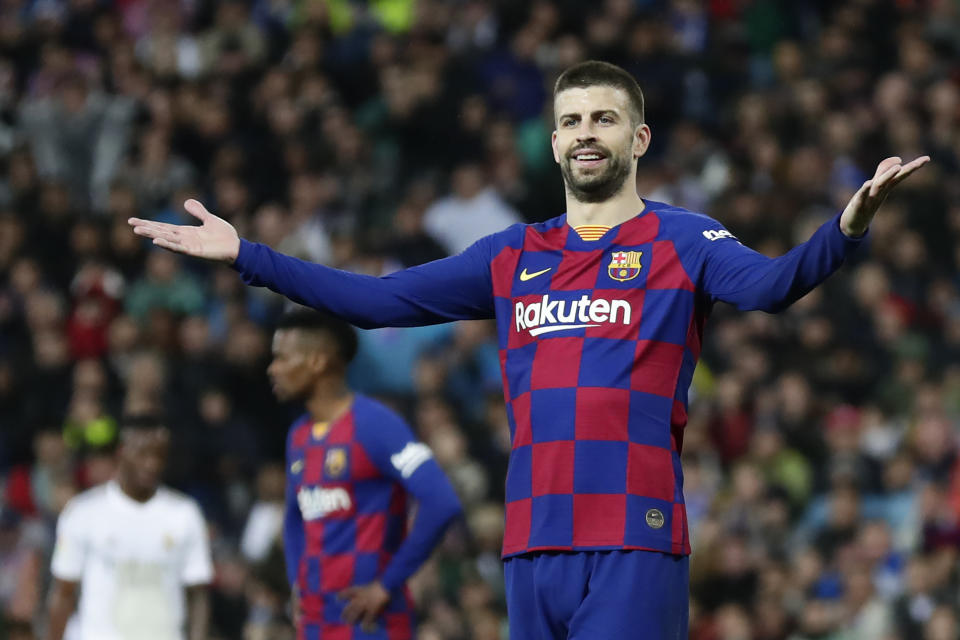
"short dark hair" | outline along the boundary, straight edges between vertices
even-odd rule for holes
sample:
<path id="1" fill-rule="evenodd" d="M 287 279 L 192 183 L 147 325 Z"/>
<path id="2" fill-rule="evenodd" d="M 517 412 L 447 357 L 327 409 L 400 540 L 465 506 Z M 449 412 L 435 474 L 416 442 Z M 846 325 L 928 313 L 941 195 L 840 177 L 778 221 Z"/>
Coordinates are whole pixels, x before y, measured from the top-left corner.
<path id="1" fill-rule="evenodd" d="M 275 329 L 279 330 L 298 329 L 306 331 L 315 331 L 324 333 L 332 339 L 344 364 L 349 364 L 356 355 L 358 348 L 358 342 L 355 330 L 350 324 L 340 318 L 312 310 L 298 309 L 284 314 L 277 323 Z"/>
<path id="2" fill-rule="evenodd" d="M 121 417 L 117 438 L 102 446 L 96 447 L 95 451 L 102 453 L 115 453 L 122 442 L 129 438 L 160 430 L 170 431 L 164 417 L 158 413 L 144 413 L 142 414 L 129 414 Z"/>
<path id="3" fill-rule="evenodd" d="M 553 97 L 555 101 L 558 94 L 570 88 L 585 88 L 593 86 L 607 86 L 622 90 L 628 95 L 632 112 L 631 117 L 636 119 L 636 124 L 644 124 L 644 99 L 642 91 L 634 76 L 619 66 L 598 60 L 589 60 L 577 64 L 566 69 L 558 78 L 554 86 Z"/>
<path id="4" fill-rule="evenodd" d="M 140 431 L 147 431 L 159 429 L 168 429 L 164 416 L 154 413 L 127 415 L 121 419 L 120 430 L 133 432 Z"/>

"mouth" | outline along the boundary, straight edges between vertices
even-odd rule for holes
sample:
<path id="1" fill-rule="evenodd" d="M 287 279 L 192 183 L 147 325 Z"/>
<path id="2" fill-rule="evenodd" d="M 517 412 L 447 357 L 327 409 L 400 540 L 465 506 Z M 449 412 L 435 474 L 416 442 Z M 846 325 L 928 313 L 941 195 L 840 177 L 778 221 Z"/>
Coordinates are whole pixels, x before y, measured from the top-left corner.
<path id="1" fill-rule="evenodd" d="M 606 154 L 599 150 L 594 148 L 582 148 L 576 150 L 569 156 L 577 166 L 586 169 L 595 168 L 601 165 L 607 158 Z"/>

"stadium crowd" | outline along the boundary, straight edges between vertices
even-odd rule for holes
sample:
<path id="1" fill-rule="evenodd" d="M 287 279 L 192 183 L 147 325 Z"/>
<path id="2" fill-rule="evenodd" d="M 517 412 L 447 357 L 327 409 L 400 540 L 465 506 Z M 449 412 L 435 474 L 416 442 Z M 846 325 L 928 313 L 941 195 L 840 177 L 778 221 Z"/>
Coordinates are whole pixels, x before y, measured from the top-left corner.
<path id="1" fill-rule="evenodd" d="M 154 250 L 129 231 L 128 216 L 184 222 L 183 199 L 196 196 L 250 238 L 303 258 L 377 275 L 460 251 L 477 238 L 518 221 L 539 221 L 563 212 L 563 185 L 549 148 L 552 82 L 565 66 L 592 57 L 619 63 L 636 75 L 644 91 L 654 141 L 638 172 L 640 195 L 710 213 L 745 243 L 770 256 L 785 252 L 845 203 L 882 156 L 931 154 L 934 163 L 900 188 L 872 225 L 870 246 L 831 279 L 779 316 L 715 308 L 693 386 L 683 454 L 692 541 L 691 636 L 694 640 L 958 639 L 960 631 L 960 5 L 949 0 L 535 0 L 529 3 L 491 0 L 9 0 L 0 7 L 0 451 L 0 637 L 40 638 L 56 516 L 69 497 L 110 477 L 117 425 L 124 415 L 161 411 L 175 435 L 168 482 L 198 500 L 209 523 L 215 559 L 211 638 L 292 638 L 278 529 L 282 520 L 284 435 L 296 409 L 276 404 L 265 376 L 272 324 L 286 304 L 270 291 L 245 288 L 234 272 Z M 510 447 L 492 323 L 361 331 L 361 353 L 351 373 L 354 386 L 397 407 L 432 448 L 460 494 L 467 514 L 412 583 L 423 640 L 491 640 L 506 637 L 500 548 L 506 461 Z"/>

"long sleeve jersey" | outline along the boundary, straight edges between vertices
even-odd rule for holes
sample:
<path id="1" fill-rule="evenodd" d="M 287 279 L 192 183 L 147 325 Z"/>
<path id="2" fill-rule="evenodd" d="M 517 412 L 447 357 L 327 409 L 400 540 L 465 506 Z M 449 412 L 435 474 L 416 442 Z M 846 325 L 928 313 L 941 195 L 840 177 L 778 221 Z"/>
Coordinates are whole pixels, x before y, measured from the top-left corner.
<path id="1" fill-rule="evenodd" d="M 642 212 L 593 241 L 584 241 L 567 223 L 565 215 L 534 225 L 516 225 L 480 240 L 460 254 L 378 278 L 354 274 L 284 256 L 264 246 L 243 241 L 234 266 L 249 285 L 266 286 L 298 302 L 338 315 L 360 327 L 412 326 L 466 319 L 496 319 L 503 384 L 512 439 L 506 484 L 505 557 L 540 550 L 646 549 L 678 554 L 690 553 L 680 460 L 683 431 L 687 421 L 687 393 L 700 352 L 705 321 L 715 301 L 729 302 L 742 310 L 780 311 L 808 292 L 839 267 L 847 255 L 861 242 L 840 232 L 838 215 L 827 221 L 806 241 L 779 258 L 768 258 L 742 245 L 729 231 L 711 217 L 648 200 Z"/>
<path id="2" fill-rule="evenodd" d="M 343 588 L 379 580 L 392 595 L 383 621 L 387 628 L 409 626 L 412 607 L 404 583 L 430 555 L 450 521 L 460 513 L 460 505 L 452 486 L 424 443 L 418 442 L 402 419 L 384 406 L 357 393 L 350 411 L 332 423 L 316 422 L 307 414 L 295 421 L 288 434 L 287 455 L 286 513 L 284 523 L 285 555 L 289 582 L 298 589 L 304 624 L 338 624 L 345 603 L 336 597 Z M 419 502 L 412 528 L 406 530 L 410 497 Z"/>

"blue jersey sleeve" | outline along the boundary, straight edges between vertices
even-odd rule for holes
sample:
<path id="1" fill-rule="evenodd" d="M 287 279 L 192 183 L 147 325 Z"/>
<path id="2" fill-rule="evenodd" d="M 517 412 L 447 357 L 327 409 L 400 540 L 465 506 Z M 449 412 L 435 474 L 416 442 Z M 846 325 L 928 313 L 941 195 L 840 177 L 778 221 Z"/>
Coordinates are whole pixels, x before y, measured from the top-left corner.
<path id="1" fill-rule="evenodd" d="M 276 252 L 264 245 L 242 240 L 238 256 L 233 266 L 247 284 L 266 287 L 297 302 L 340 317 L 361 328 L 420 326 L 457 320 L 493 318 L 494 308 L 490 264 L 495 235 L 480 240 L 460 254 L 380 277 L 356 274 L 305 261 Z"/>
<path id="2" fill-rule="evenodd" d="M 372 461 L 384 475 L 400 483 L 408 493 L 417 500 L 418 506 L 414 522 L 408 534 L 379 578 L 385 589 L 392 590 L 402 585 L 427 559 L 441 538 L 449 523 L 461 513 L 461 505 L 451 484 L 435 460 L 428 446 L 416 440 L 410 429 L 398 416 L 377 405 L 369 405 L 362 419 L 357 420 L 357 436 Z"/>
<path id="3" fill-rule="evenodd" d="M 718 222 L 706 216 L 689 214 L 682 219 L 683 229 L 678 230 L 682 249 L 680 253 L 685 267 L 696 280 L 698 287 L 713 299 L 730 303 L 742 310 L 760 310 L 776 312 L 784 309 L 814 288 L 840 267 L 846 257 L 862 243 L 864 237 L 850 238 L 843 234 L 839 226 L 839 214 L 828 220 L 816 230 L 810 239 L 777 258 L 767 257 L 743 245 Z"/>
<path id="4" fill-rule="evenodd" d="M 293 449 L 291 445 L 294 426 L 290 430 L 287 437 L 286 460 L 285 509 L 283 527 L 284 554 L 289 585 L 293 585 L 297 583 L 299 568 L 305 547 L 305 534 L 302 516 L 297 500 L 296 489 L 298 482 L 298 463 L 302 468 L 302 462 L 293 455 Z"/>

